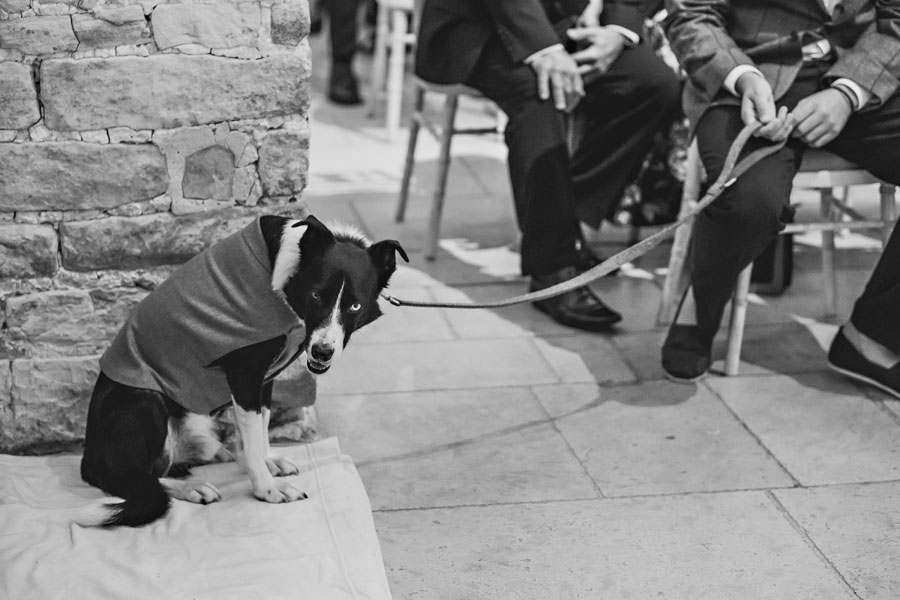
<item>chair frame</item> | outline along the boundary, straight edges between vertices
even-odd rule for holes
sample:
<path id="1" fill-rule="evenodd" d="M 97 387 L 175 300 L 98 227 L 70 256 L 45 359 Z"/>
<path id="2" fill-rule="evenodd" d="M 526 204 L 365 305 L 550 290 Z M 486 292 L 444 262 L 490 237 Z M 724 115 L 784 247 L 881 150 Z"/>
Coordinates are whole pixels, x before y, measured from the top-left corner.
<path id="1" fill-rule="evenodd" d="M 809 149 L 794 181 L 794 188 L 818 190 L 820 196 L 819 221 L 789 224 L 781 233 L 786 234 L 820 231 L 822 235 L 822 265 L 826 316 L 837 315 L 837 289 L 835 259 L 835 232 L 846 230 L 881 230 L 882 246 L 886 245 L 896 220 L 895 186 L 884 182 L 862 169 L 824 151 Z M 669 324 L 676 317 L 677 305 L 689 282 L 687 270 L 689 245 L 693 224 L 693 219 L 676 230 L 657 320 L 660 325 Z M 732 302 L 724 373 L 728 376 L 738 375 L 740 356 L 747 310 L 752 266 L 752 262 L 739 274 Z M 876 220 L 865 219 L 834 196 L 834 188 L 879 183 L 880 218 Z M 679 219 L 687 214 L 697 203 L 703 178 L 702 165 L 695 140 L 688 150 L 686 179 Z M 841 220 L 843 216 L 850 217 L 850 221 Z"/>

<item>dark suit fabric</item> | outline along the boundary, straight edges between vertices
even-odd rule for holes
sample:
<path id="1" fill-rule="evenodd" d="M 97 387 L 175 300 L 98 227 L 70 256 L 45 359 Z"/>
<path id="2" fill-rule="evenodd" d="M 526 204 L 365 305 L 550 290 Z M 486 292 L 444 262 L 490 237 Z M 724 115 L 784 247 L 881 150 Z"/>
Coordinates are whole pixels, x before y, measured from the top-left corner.
<path id="1" fill-rule="evenodd" d="M 492 100 L 510 117 L 504 137 L 509 150 L 508 163 L 522 239 L 522 270 L 524 275 L 543 275 L 574 263 L 579 219 L 595 227 L 614 209 L 624 190 L 637 173 L 655 132 L 675 114 L 680 86 L 672 72 L 644 45 L 626 49 L 609 70 L 587 86 L 587 95 L 579 107 L 579 143 L 571 158 L 568 154 L 564 118 L 551 102 L 538 99 L 535 73 L 522 60 L 539 50 L 561 41 L 559 34 L 565 24 L 551 23 L 537 0 L 427 0 L 423 12 L 417 56 L 417 75 L 436 83 L 467 83 Z M 642 3 L 606 3 L 606 18 L 639 33 L 642 22 Z"/>
<path id="2" fill-rule="evenodd" d="M 712 340 L 740 271 L 756 258 L 791 217 L 790 198 L 792 182 L 807 146 L 793 138 L 785 148 L 750 169 L 696 220 L 691 250 L 692 284 L 697 307 L 698 324 Z M 882 85 L 891 72 L 883 71 L 873 79 L 864 74 L 849 77 L 876 95 L 865 110 L 851 116 L 844 130 L 825 149 L 849 160 L 888 182 L 900 184 L 900 99 L 895 86 L 890 94 Z M 896 228 L 851 316 L 851 320 L 860 331 L 887 347 L 900 352 L 900 320 L 896 317 L 900 302 L 900 235 Z M 743 126 L 738 106 L 732 100 L 724 101 L 724 91 L 708 95 L 709 102 L 694 106 L 695 128 L 700 154 L 710 180 L 718 176 L 730 143 Z M 782 88 L 776 105 L 793 109 L 801 99 L 829 86 L 841 60 L 792 65 L 789 72 L 784 65 L 792 61 L 787 60 L 775 69 L 761 69 L 768 79 L 772 72 L 791 73 L 789 81 L 770 81 L 776 89 Z M 690 76 L 695 84 L 714 86 L 709 72 L 700 73 L 705 67 L 685 57 L 694 51 L 685 49 L 689 39 L 720 39 L 721 33 L 696 36 L 696 30 L 707 28 L 708 24 L 693 23 L 687 16 L 676 12 L 670 19 L 679 25 L 670 29 L 670 34 L 686 67 L 696 69 Z M 816 0 L 793 0 L 789 13 L 805 10 L 807 14 L 825 14 Z M 744 31 L 758 20 L 749 24 L 738 20 L 738 15 L 724 12 L 734 30 Z M 762 24 L 780 23 L 777 13 L 767 12 Z M 850 4 L 861 5 L 860 10 L 867 16 L 871 3 L 845 2 L 845 11 Z M 732 4 L 717 2 L 683 2 L 691 6 Z M 752 140 L 745 153 L 766 142 L 762 140 Z M 734 50 L 725 40 L 720 53 L 729 54 Z M 702 51 L 715 63 L 727 59 Z M 757 36 L 761 39 L 772 39 L 764 28 Z"/>
<path id="3" fill-rule="evenodd" d="M 357 17 L 359 6 L 359 0 L 326 0 L 325 7 L 328 13 L 330 42 L 332 61 L 342 63 L 350 63 L 355 55 L 357 40 Z"/>

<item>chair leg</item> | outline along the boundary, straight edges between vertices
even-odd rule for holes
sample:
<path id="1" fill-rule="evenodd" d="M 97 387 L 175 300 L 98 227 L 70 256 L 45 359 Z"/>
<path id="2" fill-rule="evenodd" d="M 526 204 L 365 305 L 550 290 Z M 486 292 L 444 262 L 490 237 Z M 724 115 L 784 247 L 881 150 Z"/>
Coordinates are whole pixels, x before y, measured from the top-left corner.
<path id="1" fill-rule="evenodd" d="M 832 316 L 837 314 L 837 291 L 835 257 L 835 230 L 823 230 L 821 234 L 822 270 L 824 281 L 824 290 L 826 310 L 827 315 Z M 833 189 L 824 187 L 820 192 L 820 215 L 823 220 L 834 220 L 835 212 L 833 208 Z"/>
<path id="2" fill-rule="evenodd" d="M 739 273 L 733 300 L 729 328 L 727 348 L 724 367 L 725 376 L 733 376 L 738 374 L 739 370 L 741 351 L 747 311 L 749 290 L 752 270 L 752 263 Z"/>
<path id="3" fill-rule="evenodd" d="M 671 323 L 677 310 L 677 305 L 688 283 L 687 260 L 693 223 L 686 223 L 676 230 L 670 256 L 667 273 L 663 285 L 661 304 L 657 317 L 657 325 L 665 325 Z M 699 193 L 702 177 L 702 167 L 696 142 L 689 147 L 686 165 L 686 174 L 681 205 L 678 218 L 680 219 L 695 206 L 699 198 Z"/>
<path id="4" fill-rule="evenodd" d="M 377 113 L 377 105 L 382 96 L 385 83 L 385 77 L 387 66 L 388 22 L 388 11 L 380 1 L 377 8 L 377 15 L 371 85 L 368 116 L 373 118 Z"/>
<path id="5" fill-rule="evenodd" d="M 415 164 L 415 154 L 418 135 L 422 124 L 425 95 L 425 90 L 417 85 L 415 92 L 413 114 L 411 119 L 408 145 L 401 185 L 400 194 L 395 216 L 395 222 L 399 223 L 404 221 L 408 200 L 411 181 Z"/>
<path id="6" fill-rule="evenodd" d="M 882 246 L 886 246 L 892 232 L 896 218 L 895 186 L 883 183 L 879 185 L 880 199 L 880 212 L 883 223 L 882 230 Z"/>
<path id="7" fill-rule="evenodd" d="M 386 116 L 386 128 L 389 141 L 396 139 L 400 126 L 402 105 L 404 70 L 405 72 L 406 41 L 408 26 L 408 17 L 405 11 L 398 9 L 391 10 L 390 35 L 390 53 L 388 71 Z"/>
<path id="8" fill-rule="evenodd" d="M 458 95 L 452 93 L 446 97 L 441 137 L 441 146 L 439 158 L 437 179 L 429 221 L 428 236 L 425 256 L 426 260 L 435 260 L 439 238 L 439 232 L 450 163 L 450 155 L 451 143 L 454 132 L 455 117 L 458 105 Z"/>

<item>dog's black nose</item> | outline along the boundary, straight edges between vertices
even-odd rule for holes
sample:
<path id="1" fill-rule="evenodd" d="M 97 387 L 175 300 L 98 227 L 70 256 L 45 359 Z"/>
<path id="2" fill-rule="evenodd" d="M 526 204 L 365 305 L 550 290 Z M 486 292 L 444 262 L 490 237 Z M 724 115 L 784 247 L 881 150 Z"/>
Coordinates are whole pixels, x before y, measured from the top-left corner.
<path id="1" fill-rule="evenodd" d="M 334 353 L 334 349 L 332 346 L 323 344 L 314 344 L 311 348 L 310 353 L 312 358 L 320 362 L 328 362 L 332 357 Z"/>

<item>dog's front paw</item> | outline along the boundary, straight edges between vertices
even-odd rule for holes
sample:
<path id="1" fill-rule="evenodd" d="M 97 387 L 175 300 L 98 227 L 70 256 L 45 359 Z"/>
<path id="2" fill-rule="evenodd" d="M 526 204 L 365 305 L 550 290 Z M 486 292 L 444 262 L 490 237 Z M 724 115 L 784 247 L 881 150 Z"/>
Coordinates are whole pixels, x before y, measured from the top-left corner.
<path id="1" fill-rule="evenodd" d="M 308 498 L 307 494 L 299 490 L 289 482 L 284 480 L 273 480 L 271 484 L 263 487 L 254 489 L 254 496 L 259 500 L 270 503 L 278 503 L 291 502 Z"/>
<path id="2" fill-rule="evenodd" d="M 298 474 L 300 469 L 291 461 L 285 458 L 278 456 L 270 456 L 265 459 L 266 466 L 271 474 L 275 477 L 279 477 Z"/>

